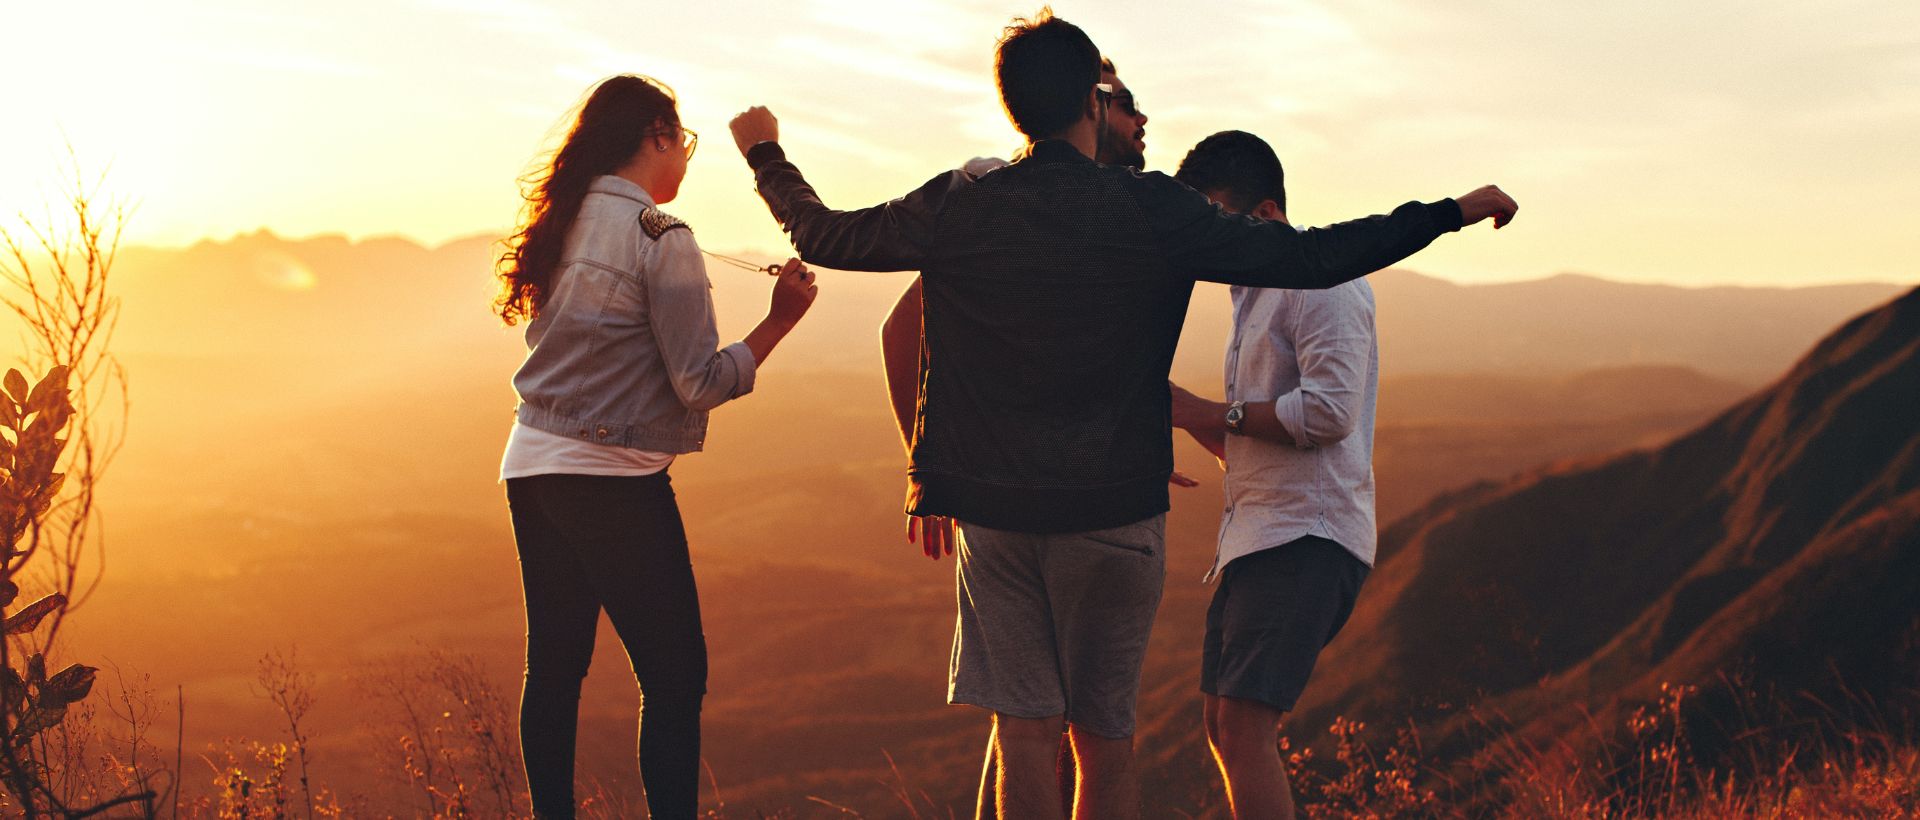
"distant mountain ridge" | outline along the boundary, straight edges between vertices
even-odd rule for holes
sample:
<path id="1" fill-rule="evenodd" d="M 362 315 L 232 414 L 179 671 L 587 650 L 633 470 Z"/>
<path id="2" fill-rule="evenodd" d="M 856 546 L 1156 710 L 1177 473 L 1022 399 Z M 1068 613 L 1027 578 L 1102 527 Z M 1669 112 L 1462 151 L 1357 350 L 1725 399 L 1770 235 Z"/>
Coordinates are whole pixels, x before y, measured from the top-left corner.
<path id="1" fill-rule="evenodd" d="M 350 241 L 333 235 L 291 241 L 264 231 L 177 249 L 127 248 L 117 267 L 126 305 L 121 342 L 123 351 L 190 355 L 282 350 L 303 355 L 335 349 L 360 355 L 401 347 L 417 353 L 464 357 L 487 349 L 514 356 L 519 348 L 517 332 L 503 331 L 488 310 L 498 244 L 485 236 L 459 240 L 429 249 L 397 237 Z M 1685 365 L 1713 376 L 1755 383 L 1778 372 L 1828 328 L 1899 291 L 1894 285 L 1868 284 L 1795 288 L 1683 287 L 1620 283 L 1576 274 L 1508 284 L 1460 285 L 1397 268 L 1374 274 L 1384 374 L 1501 373 L 1541 376 L 1620 366 Z M 907 281 L 907 275 L 827 272 L 814 314 L 788 341 L 813 369 L 877 368 L 877 326 Z M 1175 371 L 1182 379 L 1217 379 L 1231 321 L 1225 287 L 1203 284 L 1196 294 Z M 765 276 L 710 262 L 722 333 L 743 334 L 764 313 L 768 283 Z"/>
<path id="2" fill-rule="evenodd" d="M 1563 274 L 1544 279 L 1502 284 L 1465 286 L 1392 269 L 1374 276 L 1383 336 L 1421 341 L 1383 347 L 1383 355 L 1399 359 L 1397 367 L 1406 372 L 1441 372 L 1461 369 L 1457 362 L 1466 358 L 1476 371 L 1560 372 L 1618 365 L 1683 364 L 1708 373 L 1756 381 L 1776 375 L 1826 331 L 1857 312 L 1896 296 L 1903 288 L 1887 283 L 1788 288 L 1720 287 L 1695 288 L 1617 282 L 1584 275 Z M 1444 349 L 1434 342 L 1446 338 Z"/>

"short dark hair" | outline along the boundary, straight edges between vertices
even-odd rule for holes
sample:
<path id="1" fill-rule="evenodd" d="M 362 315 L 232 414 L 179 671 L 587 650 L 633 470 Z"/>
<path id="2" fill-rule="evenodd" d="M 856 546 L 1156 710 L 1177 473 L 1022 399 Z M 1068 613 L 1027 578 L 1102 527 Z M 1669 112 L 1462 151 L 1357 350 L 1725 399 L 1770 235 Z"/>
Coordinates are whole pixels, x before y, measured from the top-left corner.
<path id="1" fill-rule="evenodd" d="M 1033 141 L 1058 135 L 1077 122 L 1089 92 L 1100 80 L 1102 56 L 1097 48 L 1083 30 L 1054 15 L 1050 7 L 1044 7 L 1031 19 L 1017 18 L 1005 30 L 997 48 L 995 67 L 996 79 L 1005 111 L 1015 127 Z"/>
<path id="2" fill-rule="evenodd" d="M 1183 159 L 1176 174 L 1176 179 L 1199 191 L 1215 198 L 1230 210 L 1239 213 L 1249 213 L 1263 201 L 1271 198 L 1283 213 L 1286 209 L 1283 166 L 1275 153 L 1265 140 L 1244 131 L 1229 130 L 1210 135 L 1197 144 Z"/>

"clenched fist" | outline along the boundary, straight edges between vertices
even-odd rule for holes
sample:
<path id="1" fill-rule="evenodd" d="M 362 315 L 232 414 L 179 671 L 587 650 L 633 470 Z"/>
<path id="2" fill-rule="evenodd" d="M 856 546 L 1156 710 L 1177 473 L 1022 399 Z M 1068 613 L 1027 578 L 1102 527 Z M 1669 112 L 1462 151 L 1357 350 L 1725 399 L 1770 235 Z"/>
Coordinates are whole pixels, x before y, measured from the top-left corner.
<path id="1" fill-rule="evenodd" d="M 814 274 L 799 259 L 790 259 L 781 265 L 777 280 L 772 290 L 769 318 L 790 327 L 798 323 L 814 302 L 818 291 Z"/>
<path id="2" fill-rule="evenodd" d="M 1489 217 L 1494 218 L 1494 226 L 1497 230 L 1511 221 L 1517 211 L 1518 206 L 1514 199 L 1496 186 L 1488 185 L 1455 199 L 1462 212 L 1462 226 L 1472 225 Z"/>
<path id="3" fill-rule="evenodd" d="M 779 136 L 778 120 L 770 110 L 763 106 L 754 106 L 734 117 L 729 125 L 738 149 L 743 157 L 758 143 L 770 141 L 778 142 Z"/>

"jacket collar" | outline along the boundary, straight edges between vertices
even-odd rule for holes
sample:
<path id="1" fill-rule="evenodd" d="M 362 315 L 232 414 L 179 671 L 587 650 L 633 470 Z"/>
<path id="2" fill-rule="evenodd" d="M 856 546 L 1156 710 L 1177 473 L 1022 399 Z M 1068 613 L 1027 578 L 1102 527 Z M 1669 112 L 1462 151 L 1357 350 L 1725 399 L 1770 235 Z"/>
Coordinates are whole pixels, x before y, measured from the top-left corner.
<path id="1" fill-rule="evenodd" d="M 1028 158 L 1034 161 L 1044 163 L 1090 163 L 1094 161 L 1082 153 L 1068 141 L 1060 139 L 1045 139 L 1030 144 Z"/>
<path id="2" fill-rule="evenodd" d="M 643 187 L 625 178 L 615 175 L 603 175 L 596 178 L 590 183 L 589 192 L 608 194 L 634 200 L 649 208 L 657 207 L 654 199 Z"/>

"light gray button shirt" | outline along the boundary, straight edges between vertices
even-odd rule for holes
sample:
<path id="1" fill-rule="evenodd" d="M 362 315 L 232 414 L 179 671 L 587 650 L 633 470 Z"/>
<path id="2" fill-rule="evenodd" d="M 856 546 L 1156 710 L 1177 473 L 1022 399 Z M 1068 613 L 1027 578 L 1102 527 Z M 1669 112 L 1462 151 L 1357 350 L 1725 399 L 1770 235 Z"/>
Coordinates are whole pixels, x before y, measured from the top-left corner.
<path id="1" fill-rule="evenodd" d="M 1373 292 L 1364 277 L 1323 291 L 1233 287 L 1234 330 L 1225 366 L 1228 401 L 1270 402 L 1295 445 L 1229 434 L 1226 439 L 1225 503 L 1212 579 L 1233 559 L 1311 535 L 1336 541 L 1370 567 L 1374 562 L 1377 539 L 1372 451 L 1378 378 L 1378 355 Z"/>

